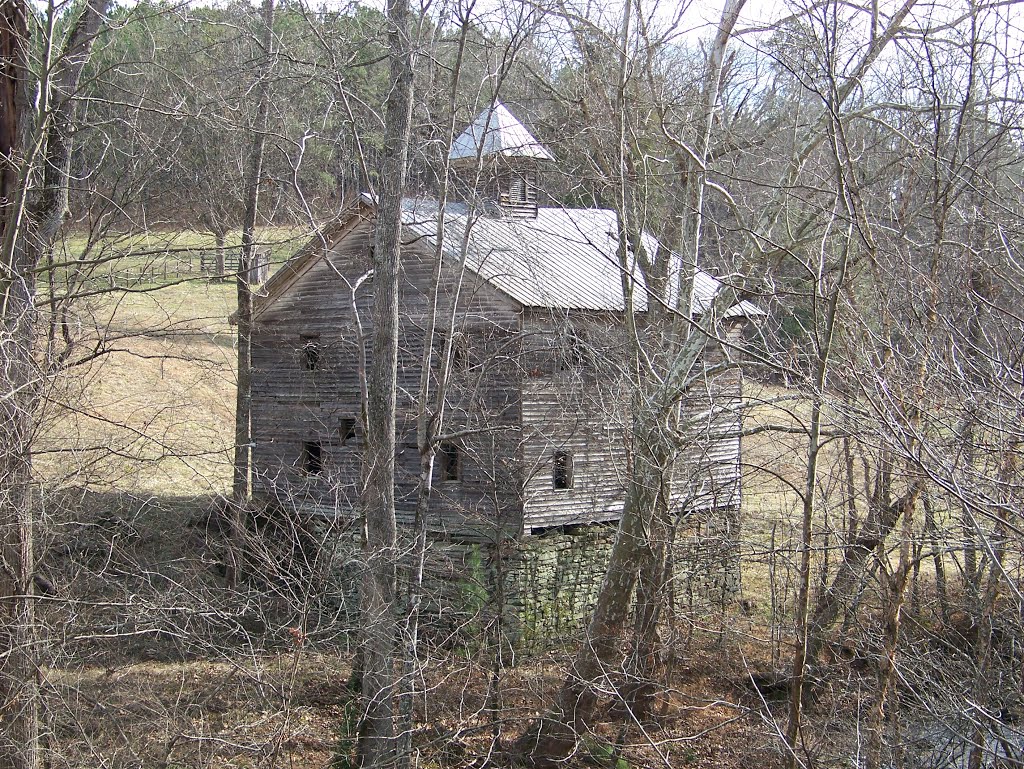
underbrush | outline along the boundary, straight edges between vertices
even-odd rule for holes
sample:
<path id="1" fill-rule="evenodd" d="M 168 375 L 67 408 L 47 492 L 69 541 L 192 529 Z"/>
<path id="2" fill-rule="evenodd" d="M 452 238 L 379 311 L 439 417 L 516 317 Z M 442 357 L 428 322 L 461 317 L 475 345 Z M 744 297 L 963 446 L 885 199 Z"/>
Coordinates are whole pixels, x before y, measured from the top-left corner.
<path id="1" fill-rule="evenodd" d="M 50 586 L 42 614 L 47 642 L 43 676 L 49 763 L 54 767 L 133 766 L 327 766 L 352 744 L 353 708 L 351 685 L 352 643 L 358 631 L 330 593 L 330 585 L 298 570 L 289 578 L 299 581 L 284 590 L 281 576 L 254 568 L 250 579 L 230 588 L 224 576 L 225 537 L 217 497 L 140 497 L 77 491 L 53 500 L 38 573 Z M 648 720 L 632 724 L 609 706 L 595 725 L 593 741 L 570 765 L 742 766 L 765 745 L 759 715 L 735 695 L 744 657 L 736 639 L 679 617 L 679 627 L 689 621 L 685 644 L 664 667 L 666 684 Z M 533 718 L 548 707 L 567 667 L 566 651 L 522 658 L 494 645 L 486 638 L 466 638 L 460 644 L 422 645 L 417 674 L 413 744 L 421 766 L 504 766 L 513 761 L 506 749 Z"/>

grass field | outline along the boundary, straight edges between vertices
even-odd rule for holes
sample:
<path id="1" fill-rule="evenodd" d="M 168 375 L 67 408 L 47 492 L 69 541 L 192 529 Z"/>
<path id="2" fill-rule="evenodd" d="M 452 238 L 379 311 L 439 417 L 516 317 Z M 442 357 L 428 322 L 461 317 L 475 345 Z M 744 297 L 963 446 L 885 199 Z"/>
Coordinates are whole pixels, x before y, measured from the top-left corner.
<path id="1" fill-rule="evenodd" d="M 235 335 L 227 320 L 235 308 L 235 279 L 219 280 L 199 273 L 199 254 L 214 249 L 212 234 L 183 231 L 167 232 L 90 242 L 83 236 L 71 237 L 63 244 L 66 258 L 88 260 L 77 276 L 83 297 L 71 305 L 71 329 L 76 342 L 69 359 L 76 365 L 49 384 L 49 407 L 41 422 L 37 469 L 48 482 L 142 495 L 223 494 L 229 486 L 235 390 Z M 292 230 L 270 229 L 259 233 L 260 244 L 271 249 L 273 265 L 279 267 L 305 240 L 303 235 Z M 58 270 L 57 293 L 68 290 L 67 273 Z M 227 246 L 236 249 L 240 238 L 236 233 Z"/>
<path id="2" fill-rule="evenodd" d="M 43 424 L 42 453 L 38 460 L 43 475 L 52 481 L 143 494 L 222 493 L 230 479 L 229 450 L 232 445 L 235 380 L 234 334 L 226 319 L 233 310 L 234 285 L 202 281 L 182 283 L 150 293 L 109 296 L 78 311 L 83 345 L 73 359 L 87 358 L 99 345 L 102 355 L 73 369 L 70 377 L 56 381 L 50 393 L 54 405 Z M 60 453 L 48 454 L 45 449 L 57 449 Z"/>

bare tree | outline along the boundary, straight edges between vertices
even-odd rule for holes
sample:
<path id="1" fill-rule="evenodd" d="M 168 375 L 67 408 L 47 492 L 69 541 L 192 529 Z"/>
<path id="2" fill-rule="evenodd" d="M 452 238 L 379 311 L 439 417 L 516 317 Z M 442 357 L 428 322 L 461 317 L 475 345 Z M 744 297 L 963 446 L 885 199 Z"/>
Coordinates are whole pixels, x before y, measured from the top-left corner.
<path id="1" fill-rule="evenodd" d="M 396 383 L 398 352 L 398 271 L 402 232 L 402 201 L 407 173 L 412 110 L 413 77 L 409 3 L 405 0 L 392 0 L 387 6 L 391 74 L 394 85 L 386 104 L 384 164 L 377 189 L 377 217 L 374 232 L 372 268 L 374 285 L 372 321 L 373 335 L 366 387 L 367 440 L 366 447 L 367 478 L 361 503 L 365 535 L 365 574 L 361 582 L 360 605 L 363 630 L 361 644 L 363 710 L 359 731 L 359 764 L 365 767 L 391 766 L 399 759 L 395 717 L 397 627 L 397 527 L 395 515 Z"/>
<path id="2" fill-rule="evenodd" d="M 252 320 L 252 290 L 256 253 L 256 230 L 269 111 L 272 94 L 271 82 L 274 6 L 273 0 L 265 0 L 262 6 L 260 44 L 263 56 L 256 73 L 258 101 L 246 178 L 246 202 L 238 273 L 236 277 L 238 370 L 235 421 L 235 445 L 232 486 L 232 525 L 234 529 L 229 582 L 234 582 L 240 575 L 245 524 L 244 517 L 250 490 L 252 377 L 251 372 Z"/>
<path id="3" fill-rule="evenodd" d="M 691 147 L 681 141 L 683 190 L 673 190 L 683 204 L 673 211 L 671 245 L 677 245 L 684 258 L 677 263 L 672 246 L 659 246 L 655 253 L 646 253 L 640 241 L 645 225 L 643 192 L 635 177 L 643 163 L 626 122 L 631 106 L 628 101 L 634 17 L 633 3 L 625 2 L 616 46 L 618 58 L 614 68 L 614 92 L 604 97 L 616 140 L 611 148 L 596 146 L 618 214 L 619 259 L 623 277 L 624 313 L 627 335 L 634 345 L 630 367 L 632 393 L 630 438 L 633 454 L 623 511 L 604 581 L 582 642 L 553 709 L 519 739 L 518 749 L 538 763 L 569 756 L 588 727 L 598 702 L 595 686 L 608 675 L 617 656 L 639 573 L 656 574 L 664 568 L 660 545 L 671 504 L 681 397 L 700 374 L 701 360 L 720 332 L 722 314 L 735 300 L 735 294 L 725 290 L 704 312 L 700 323 L 690 327 L 693 306 L 691 289 L 699 244 L 707 158 L 726 50 L 744 2 L 726 2 L 704 72 L 695 142 Z M 651 316 L 642 324 L 632 311 L 634 292 L 645 290 L 653 296 Z M 634 254 L 644 278 L 644 289 L 632 280 Z M 641 634 L 653 633 L 657 616 L 652 614 L 641 626 Z M 594 49 L 583 39 L 581 49 L 593 53 Z M 594 73 L 595 83 L 608 72 Z M 577 35 L 583 38 L 588 34 L 577 26 Z M 599 60 L 586 63 L 598 70 Z"/>
<path id="4" fill-rule="evenodd" d="M 35 769 L 41 765 L 38 680 L 40 643 L 35 616 L 35 562 L 34 545 L 37 508 L 32 483 L 32 443 L 39 376 L 33 360 L 36 342 L 35 307 L 37 273 L 68 214 L 68 189 L 78 84 L 109 3 L 105 0 L 94 0 L 77 9 L 64 40 L 55 35 L 56 10 L 51 4 L 48 15 L 40 17 L 28 3 L 4 3 L 0 42 L 4 55 L 0 97 L 5 109 L 0 145 L 0 264 L 3 270 L 0 339 L 4 350 L 0 367 L 0 453 L 0 539 L 3 559 L 0 574 L 0 607 L 5 656 L 0 665 L 0 698 L 6 705 L 4 737 L 0 739 L 0 762 L 16 769 Z M 41 50 L 48 65 L 39 69 L 33 55 Z M 46 74 L 37 81 L 31 73 L 40 71 Z"/>

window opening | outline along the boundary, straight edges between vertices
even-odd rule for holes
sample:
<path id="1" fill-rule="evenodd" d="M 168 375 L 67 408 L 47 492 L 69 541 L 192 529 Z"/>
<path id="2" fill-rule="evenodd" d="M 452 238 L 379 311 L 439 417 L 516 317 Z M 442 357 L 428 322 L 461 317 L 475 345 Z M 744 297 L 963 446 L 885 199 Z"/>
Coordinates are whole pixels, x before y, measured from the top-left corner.
<path id="1" fill-rule="evenodd" d="M 589 364 L 588 346 L 582 331 L 569 327 L 562 338 L 562 352 L 560 366 L 562 371 L 578 370 Z"/>
<path id="2" fill-rule="evenodd" d="M 555 451 L 553 459 L 553 489 L 558 490 L 570 489 L 573 487 L 572 456 L 570 452 L 566 451 Z"/>
<path id="3" fill-rule="evenodd" d="M 455 372 L 463 371 L 467 368 L 468 362 L 468 355 L 467 342 L 465 336 L 460 333 L 453 334 L 451 352 L 451 370 Z"/>
<path id="4" fill-rule="evenodd" d="M 448 369 L 452 372 L 464 371 L 468 366 L 469 356 L 466 337 L 463 333 L 455 332 L 451 341 L 450 365 Z M 437 360 L 442 362 L 447 342 L 448 336 L 442 332 L 438 332 L 437 339 L 438 345 Z"/>
<path id="5" fill-rule="evenodd" d="M 344 445 L 351 440 L 356 439 L 356 426 L 355 419 L 351 417 L 342 417 L 339 426 L 339 436 L 341 445 Z"/>
<path id="6" fill-rule="evenodd" d="M 461 472 L 461 458 L 459 450 L 455 443 L 445 442 L 439 446 L 438 458 L 440 459 L 441 481 L 456 481 L 460 480 Z"/>
<path id="7" fill-rule="evenodd" d="M 302 335 L 302 351 L 303 367 L 308 371 L 314 371 L 320 366 L 321 360 L 321 348 L 319 335 Z"/>
<path id="8" fill-rule="evenodd" d="M 320 475 L 323 470 L 323 444 L 319 441 L 304 441 L 302 444 L 302 468 L 305 473 L 309 475 Z"/>

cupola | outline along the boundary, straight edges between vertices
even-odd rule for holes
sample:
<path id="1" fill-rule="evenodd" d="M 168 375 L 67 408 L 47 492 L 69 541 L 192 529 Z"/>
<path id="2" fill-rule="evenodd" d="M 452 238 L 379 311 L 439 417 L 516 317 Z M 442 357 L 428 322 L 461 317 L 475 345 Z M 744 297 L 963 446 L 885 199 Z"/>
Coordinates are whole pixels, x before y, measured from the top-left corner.
<path id="1" fill-rule="evenodd" d="M 538 210 L 538 177 L 542 164 L 554 161 L 553 156 L 512 114 L 504 105 L 497 101 L 482 112 L 453 142 L 449 155 L 457 180 L 466 193 L 473 192 L 485 205 L 488 211 L 498 215 L 526 218 L 536 218 Z M 475 172 L 478 155 L 482 163 L 479 175 Z"/>

